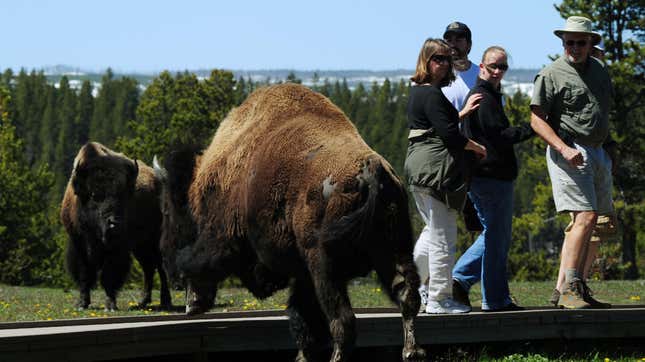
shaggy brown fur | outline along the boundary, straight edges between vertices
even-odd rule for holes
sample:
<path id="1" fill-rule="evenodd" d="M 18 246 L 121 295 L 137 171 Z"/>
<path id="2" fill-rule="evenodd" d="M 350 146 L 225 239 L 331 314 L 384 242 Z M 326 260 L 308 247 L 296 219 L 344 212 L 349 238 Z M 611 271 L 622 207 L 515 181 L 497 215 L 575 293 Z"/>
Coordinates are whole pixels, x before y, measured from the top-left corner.
<path id="1" fill-rule="evenodd" d="M 161 284 L 161 304 L 168 309 L 171 305 L 171 299 L 161 261 L 159 242 L 161 218 L 159 203 L 160 186 L 152 169 L 140 161 L 134 161 L 98 143 L 92 142 L 82 147 L 75 159 L 72 173 L 62 202 L 60 216 L 69 236 L 67 247 L 67 268 L 81 291 L 77 307 L 86 308 L 90 305 L 90 291 L 96 282 L 97 274 L 101 272 L 101 281 L 106 293 L 106 310 L 116 310 L 116 294 L 125 281 L 131 264 L 130 252 L 134 254 L 144 272 L 144 289 L 140 307 L 145 307 L 151 300 L 151 291 L 155 269 L 159 272 Z"/>
<path id="2" fill-rule="evenodd" d="M 188 313 L 200 313 L 210 307 L 217 282 L 232 274 L 239 276 L 254 294 L 263 298 L 292 280 L 289 304 L 290 325 L 299 349 L 299 360 L 315 360 L 331 339 L 333 346 L 331 360 L 346 361 L 355 341 L 355 320 L 347 294 L 347 281 L 375 269 L 388 295 L 402 307 L 405 334 L 404 360 L 424 359 L 425 353 L 415 344 L 413 324 L 420 303 L 417 291 L 419 280 L 412 258 L 413 242 L 405 190 L 387 161 L 370 149 L 344 114 L 325 97 L 300 85 L 286 84 L 258 89 L 223 121 L 196 169 L 189 188 L 189 204 L 192 210 L 196 239 L 193 245 L 180 251 L 177 260 L 178 267 L 188 281 L 191 295 L 187 307 Z"/>

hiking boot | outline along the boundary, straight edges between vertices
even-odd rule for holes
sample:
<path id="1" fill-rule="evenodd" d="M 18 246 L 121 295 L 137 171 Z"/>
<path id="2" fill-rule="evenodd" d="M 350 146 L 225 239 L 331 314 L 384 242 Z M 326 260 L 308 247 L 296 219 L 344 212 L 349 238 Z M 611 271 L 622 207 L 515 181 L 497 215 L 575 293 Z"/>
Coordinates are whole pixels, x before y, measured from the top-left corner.
<path id="1" fill-rule="evenodd" d="M 558 301 L 558 305 L 560 308 L 571 309 L 588 309 L 592 306 L 587 302 L 585 300 L 583 296 L 583 288 L 581 280 L 574 280 L 569 282 L 565 290 L 561 293 Z"/>
<path id="2" fill-rule="evenodd" d="M 452 289 L 452 294 L 453 300 L 459 303 L 468 307 L 471 307 L 471 304 L 469 300 L 468 291 L 465 290 L 461 284 L 461 283 L 454 279 L 453 278 Z"/>
<path id="3" fill-rule="evenodd" d="M 548 301 L 549 303 L 555 305 L 553 306 L 558 307 L 559 297 L 560 299 L 560 293 L 558 289 L 554 289 L 550 298 Z"/>
<path id="4" fill-rule="evenodd" d="M 583 297 L 585 302 L 587 302 L 591 307 L 589 308 L 596 309 L 610 309 L 612 304 L 608 303 L 599 301 L 592 297 L 593 293 L 593 292 L 584 281 L 582 281 L 583 293 Z"/>

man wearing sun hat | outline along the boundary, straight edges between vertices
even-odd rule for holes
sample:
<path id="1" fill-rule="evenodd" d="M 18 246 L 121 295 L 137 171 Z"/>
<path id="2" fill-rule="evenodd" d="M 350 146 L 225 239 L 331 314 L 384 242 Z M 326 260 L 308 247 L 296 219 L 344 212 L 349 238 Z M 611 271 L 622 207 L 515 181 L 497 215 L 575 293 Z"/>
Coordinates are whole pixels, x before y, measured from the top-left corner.
<path id="1" fill-rule="evenodd" d="M 539 72 L 535 79 L 533 95 L 531 101 L 531 126 L 548 145 L 546 153 L 547 166 L 552 185 L 554 202 L 558 212 L 572 212 L 574 216 L 573 225 L 563 244 L 560 268 L 565 271 L 565 283 L 561 287 L 558 306 L 571 309 L 591 308 L 591 295 L 583 279 L 583 272 L 590 239 L 599 214 L 609 214 L 613 213 L 611 166 L 611 160 L 602 146 L 608 135 L 608 114 L 613 94 L 613 90 L 608 72 L 598 60 L 590 57 L 591 48 L 601 40 L 600 34 L 591 31 L 591 20 L 580 16 L 571 16 L 566 21 L 564 29 L 555 30 L 554 34 L 561 39 L 565 54 Z"/>
<path id="2" fill-rule="evenodd" d="M 588 244 L 587 255 L 583 271 L 583 282 L 589 278 L 592 266 L 597 257 L 600 244 L 616 236 L 617 230 L 616 223 L 617 225 L 616 214 L 610 215 L 598 215 L 597 221 Z M 565 283 L 565 271 L 560 268 L 556 285 L 549 302 L 558 307 L 561 286 Z M 612 175 L 616 167 L 616 154 L 617 144 L 609 135 L 602 147 L 609 153 L 612 163 Z M 605 65 L 604 58 L 605 49 L 603 39 L 591 48 L 590 55 L 599 60 Z M 585 300 L 590 304 L 592 308 L 610 308 L 611 304 L 598 301 L 591 296 L 591 293 L 587 286 L 587 297 Z M 565 240 L 573 227 L 574 214 L 570 212 L 571 220 L 564 230 Z"/>

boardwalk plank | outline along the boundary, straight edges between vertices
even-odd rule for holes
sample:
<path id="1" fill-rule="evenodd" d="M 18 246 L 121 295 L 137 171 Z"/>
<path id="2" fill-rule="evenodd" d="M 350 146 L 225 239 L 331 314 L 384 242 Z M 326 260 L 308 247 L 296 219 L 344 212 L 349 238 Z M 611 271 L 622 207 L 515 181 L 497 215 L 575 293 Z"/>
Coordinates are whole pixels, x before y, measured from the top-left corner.
<path id="1" fill-rule="evenodd" d="M 173 355 L 177 353 L 202 356 L 206 353 L 229 351 L 273 351 L 294 349 L 295 345 L 289 333 L 287 317 L 280 311 L 228 314 L 212 313 L 195 319 L 179 315 L 129 318 L 125 317 L 76 321 L 66 321 L 67 325 L 59 321 L 27 323 L 5 323 L 0 326 L 0 361 L 84 361 Z M 572 311 L 545 309 L 498 313 L 475 312 L 463 315 L 420 315 L 416 321 L 418 342 L 425 345 L 552 339 L 645 338 L 645 307 L 598 310 Z M 398 346 L 402 345 L 402 325 L 400 315 L 389 308 L 376 311 L 362 310 L 357 315 L 357 347 L 375 347 Z"/>

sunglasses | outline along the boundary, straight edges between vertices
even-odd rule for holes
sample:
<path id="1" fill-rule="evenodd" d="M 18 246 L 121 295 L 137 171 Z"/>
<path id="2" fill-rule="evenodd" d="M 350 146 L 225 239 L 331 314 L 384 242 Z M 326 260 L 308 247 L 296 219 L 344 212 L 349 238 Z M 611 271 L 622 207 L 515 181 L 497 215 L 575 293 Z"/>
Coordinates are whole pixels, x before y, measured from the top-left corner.
<path id="1" fill-rule="evenodd" d="M 492 72 L 495 70 L 499 70 L 498 69 L 503 72 L 507 71 L 509 67 L 508 64 L 502 63 L 498 64 L 494 63 L 490 64 L 487 64 L 485 65 L 488 70 Z"/>
<path id="2" fill-rule="evenodd" d="M 435 62 L 438 63 L 450 63 L 452 58 L 448 55 L 433 55 L 430 59 Z"/>
<path id="3" fill-rule="evenodd" d="M 566 41 L 565 42 L 566 46 L 571 47 L 572 47 L 575 45 L 577 45 L 579 47 L 584 47 L 586 46 L 588 42 L 585 40 L 580 40 L 576 41 L 572 40 L 568 40 Z"/>

